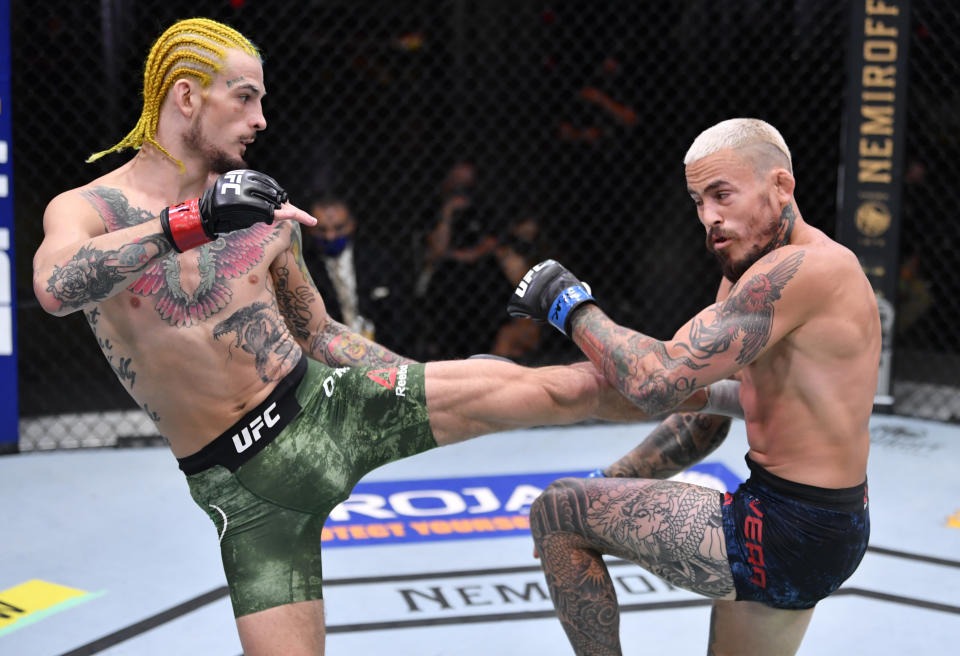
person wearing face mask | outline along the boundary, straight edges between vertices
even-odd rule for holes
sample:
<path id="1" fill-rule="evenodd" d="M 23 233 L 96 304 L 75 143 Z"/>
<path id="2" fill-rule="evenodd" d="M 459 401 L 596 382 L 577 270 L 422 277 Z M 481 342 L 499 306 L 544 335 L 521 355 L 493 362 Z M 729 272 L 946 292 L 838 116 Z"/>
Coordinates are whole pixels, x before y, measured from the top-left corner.
<path id="1" fill-rule="evenodd" d="M 304 252 L 306 264 L 316 283 L 330 315 L 353 330 L 369 339 L 401 349 L 409 333 L 403 328 L 409 316 L 403 308 L 409 297 L 405 282 L 410 276 L 395 256 L 385 252 L 375 244 L 362 238 L 358 231 L 357 222 L 346 201 L 336 196 L 328 195 L 314 199 L 309 212 L 317 219 L 317 224 L 304 230 Z"/>

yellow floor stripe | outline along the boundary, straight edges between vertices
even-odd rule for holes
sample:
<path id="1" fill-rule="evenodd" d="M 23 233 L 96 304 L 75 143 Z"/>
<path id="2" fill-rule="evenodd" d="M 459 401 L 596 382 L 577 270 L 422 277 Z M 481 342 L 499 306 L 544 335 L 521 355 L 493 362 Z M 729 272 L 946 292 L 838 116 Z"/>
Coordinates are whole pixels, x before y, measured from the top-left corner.
<path id="1" fill-rule="evenodd" d="M 947 527 L 956 528 L 960 528 L 960 510 L 948 517 L 947 523 Z"/>
<path id="2" fill-rule="evenodd" d="M 0 592 L 0 635 L 4 634 L 32 623 L 51 614 L 102 595 L 41 580 L 31 580 Z"/>

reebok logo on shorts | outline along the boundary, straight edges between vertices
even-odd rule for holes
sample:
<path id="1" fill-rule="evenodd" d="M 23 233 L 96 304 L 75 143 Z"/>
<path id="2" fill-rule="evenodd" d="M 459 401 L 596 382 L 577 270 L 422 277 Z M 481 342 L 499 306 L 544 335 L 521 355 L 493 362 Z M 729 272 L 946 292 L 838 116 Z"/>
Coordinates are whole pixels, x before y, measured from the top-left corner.
<path id="1" fill-rule="evenodd" d="M 397 368 L 390 368 L 388 369 L 377 369 L 371 371 L 366 374 L 369 379 L 378 384 L 388 389 L 393 390 L 395 386 L 397 374 Z"/>
<path id="2" fill-rule="evenodd" d="M 408 365 L 402 365 L 398 368 L 378 369 L 367 372 L 366 376 L 374 382 L 388 389 L 395 391 L 396 396 L 404 397 L 407 384 L 407 379 Z"/>

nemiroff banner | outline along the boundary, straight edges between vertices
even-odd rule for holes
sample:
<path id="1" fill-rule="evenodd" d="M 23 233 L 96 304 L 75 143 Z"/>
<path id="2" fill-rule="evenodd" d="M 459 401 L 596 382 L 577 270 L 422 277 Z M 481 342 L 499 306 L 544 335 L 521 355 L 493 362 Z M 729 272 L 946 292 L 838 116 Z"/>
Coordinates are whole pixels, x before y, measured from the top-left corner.
<path id="1" fill-rule="evenodd" d="M 854 0 L 851 4 L 851 33 L 848 58 L 844 130 L 837 226 L 838 240 L 856 254 L 877 295 L 883 327 L 883 347 L 876 399 L 876 406 L 892 408 L 891 376 L 894 316 L 899 270 L 899 237 L 903 164 L 905 140 L 908 51 L 910 33 L 909 24 L 909 0 Z"/>
<path id="2" fill-rule="evenodd" d="M 324 548 L 393 543 L 421 542 L 520 536 L 529 534 L 529 506 L 551 482 L 567 476 L 584 477 L 589 472 L 580 471 L 383 482 L 360 482 L 348 499 L 334 508 L 324 526 L 321 540 Z M 700 463 L 673 478 L 722 491 L 734 491 L 742 480 L 722 463 Z"/>

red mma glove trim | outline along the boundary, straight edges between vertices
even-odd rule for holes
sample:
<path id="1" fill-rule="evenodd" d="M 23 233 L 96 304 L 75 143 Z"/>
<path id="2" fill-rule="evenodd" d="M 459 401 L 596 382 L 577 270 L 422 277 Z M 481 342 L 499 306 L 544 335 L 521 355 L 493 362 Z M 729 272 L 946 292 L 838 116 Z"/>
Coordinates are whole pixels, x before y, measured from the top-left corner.
<path id="1" fill-rule="evenodd" d="M 177 251 L 183 252 L 213 240 L 204 229 L 199 209 L 199 198 L 193 198 L 183 203 L 165 209 L 161 215 L 161 221 L 165 234 Z"/>

